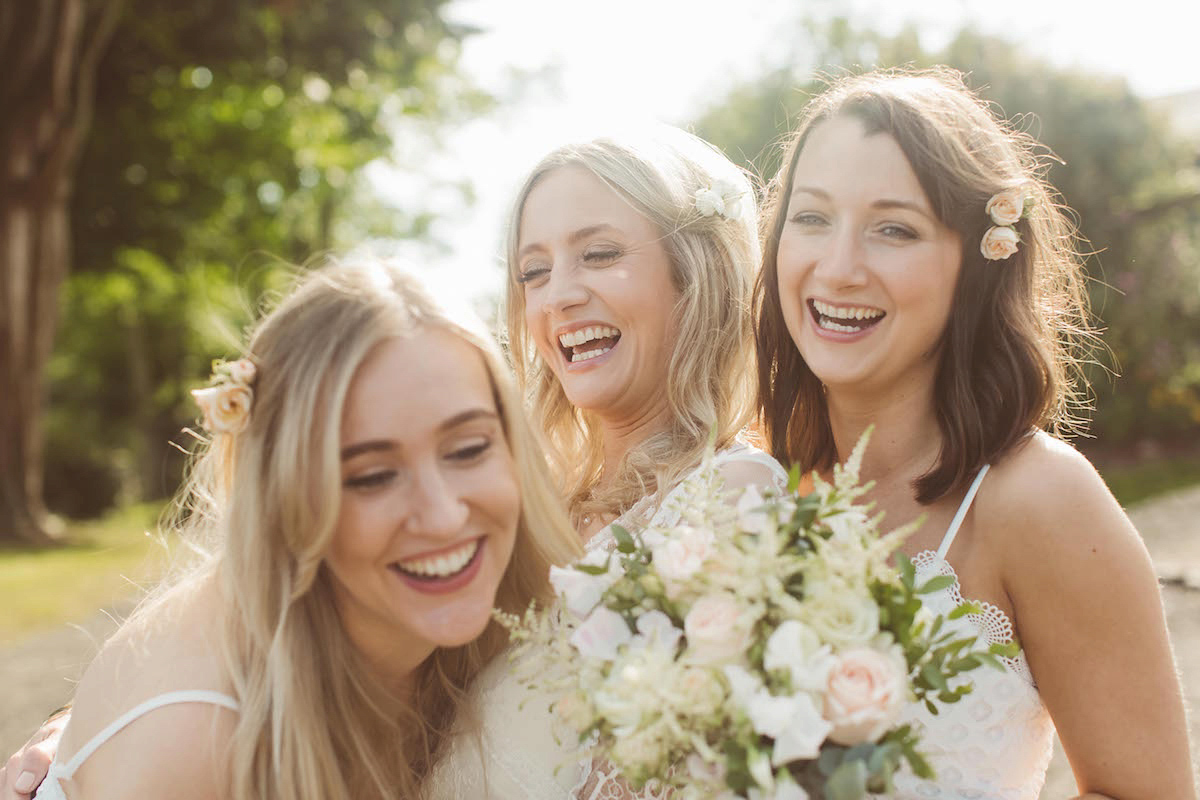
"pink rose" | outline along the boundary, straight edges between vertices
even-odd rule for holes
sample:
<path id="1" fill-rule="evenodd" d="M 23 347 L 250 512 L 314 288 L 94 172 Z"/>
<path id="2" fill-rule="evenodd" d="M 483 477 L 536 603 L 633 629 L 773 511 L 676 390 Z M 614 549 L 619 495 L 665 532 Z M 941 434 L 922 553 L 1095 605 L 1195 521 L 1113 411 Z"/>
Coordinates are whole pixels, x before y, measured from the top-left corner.
<path id="1" fill-rule="evenodd" d="M 834 726 L 829 738 L 838 744 L 849 746 L 876 740 L 895 723 L 908 699 L 907 671 L 903 656 L 896 650 L 884 653 L 868 648 L 854 648 L 839 655 L 837 662 L 828 677 L 824 716 Z"/>
<path id="2" fill-rule="evenodd" d="M 992 197 L 987 204 L 985 210 L 996 226 L 1012 226 L 1024 215 L 1025 195 L 1023 187 L 1016 187 L 1001 192 Z"/>
<path id="3" fill-rule="evenodd" d="M 734 662 L 746 650 L 748 643 L 748 626 L 741 621 L 741 610 L 733 598 L 727 595 L 715 594 L 701 597 L 692 607 L 684 619 L 684 627 L 687 640 L 687 661 L 697 664 L 717 664 Z"/>
<path id="4" fill-rule="evenodd" d="M 982 236 L 980 248 L 982 255 L 989 260 L 1000 260 L 1008 258 L 1017 252 L 1020 237 L 1012 227 L 999 227 L 993 226 Z"/>
<path id="5" fill-rule="evenodd" d="M 253 391 L 247 387 L 234 384 L 226 384 L 197 390 L 191 392 L 204 416 L 203 424 L 206 429 L 214 433 L 236 434 L 245 429 L 248 424 L 251 406 L 253 401 Z"/>

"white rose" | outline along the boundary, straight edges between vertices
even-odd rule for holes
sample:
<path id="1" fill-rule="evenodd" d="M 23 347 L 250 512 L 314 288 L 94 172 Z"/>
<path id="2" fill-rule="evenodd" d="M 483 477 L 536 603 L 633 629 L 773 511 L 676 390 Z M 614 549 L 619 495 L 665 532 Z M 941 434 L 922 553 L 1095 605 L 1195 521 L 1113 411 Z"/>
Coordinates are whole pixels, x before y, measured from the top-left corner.
<path id="1" fill-rule="evenodd" d="M 804 601 L 805 620 L 823 641 L 832 645 L 836 649 L 865 645 L 879 632 L 879 609 L 872 597 L 864 592 L 831 583 Z"/>
<path id="2" fill-rule="evenodd" d="M 211 432 L 233 434 L 239 433 L 247 427 L 253 400 L 253 391 L 247 387 L 233 384 L 224 384 L 191 391 L 191 393 L 204 416 L 203 426 Z"/>
<path id="3" fill-rule="evenodd" d="M 682 633 L 665 613 L 656 610 L 643 613 L 636 621 L 638 635 L 634 637 L 634 642 L 637 646 L 642 647 L 653 645 L 673 654 L 676 645 Z"/>
<path id="4" fill-rule="evenodd" d="M 230 377 L 236 382 L 247 386 L 254 382 L 257 372 L 255 365 L 249 359 L 240 359 L 233 362 L 228 365 Z"/>
<path id="5" fill-rule="evenodd" d="M 696 208 L 702 216 L 709 217 L 715 214 L 725 215 L 725 201 L 721 194 L 717 192 L 714 188 L 705 188 L 697 191 L 694 197 Z"/>
<path id="6" fill-rule="evenodd" d="M 772 632 L 765 647 L 763 663 L 765 670 L 787 669 L 791 676 L 793 690 L 824 691 L 830 670 L 835 662 L 830 645 L 824 645 L 813 629 L 796 620 L 787 620 Z"/>
<path id="7" fill-rule="evenodd" d="M 809 694 L 802 692 L 789 696 L 773 696 L 764 687 L 755 693 L 744 709 L 756 733 L 771 737 L 774 741 L 771 763 L 777 766 L 801 759 L 816 758 L 832 726 L 822 715 Z"/>
<path id="8" fill-rule="evenodd" d="M 1025 193 L 1023 187 L 1016 187 L 999 193 L 992 197 L 987 204 L 985 210 L 997 226 L 1010 226 L 1020 220 L 1024 213 Z"/>
<path id="9" fill-rule="evenodd" d="M 663 580 L 667 596 L 673 599 L 683 587 L 682 585 L 698 572 L 714 551 L 715 538 L 711 531 L 684 526 L 674 538 L 667 539 L 655 546 L 652 552 L 652 562 L 656 572 Z"/>
<path id="10" fill-rule="evenodd" d="M 706 668 L 685 668 L 674 688 L 682 703 L 691 714 L 704 715 L 714 713 L 720 709 L 725 700 L 725 691 L 714 673 Z"/>
<path id="11" fill-rule="evenodd" d="M 599 606 L 594 610 L 573 634 L 569 641 L 585 658 L 611 660 L 617 657 L 619 647 L 627 643 L 632 639 L 632 635 L 623 617 L 619 614 L 603 606 Z"/>
<path id="12" fill-rule="evenodd" d="M 825 716 L 833 726 L 830 739 L 847 747 L 876 740 L 896 722 L 909 697 L 906 662 L 897 648 L 891 648 L 885 653 L 866 647 L 853 649 L 840 654 L 838 662 L 830 673 L 825 698 Z"/>
<path id="13" fill-rule="evenodd" d="M 550 569 L 550 581 L 554 590 L 572 614 L 580 618 L 586 617 L 599 603 L 604 592 L 617 580 L 618 576 L 613 570 L 600 575 L 592 575 L 569 566 L 565 568 L 553 566 Z"/>
<path id="14" fill-rule="evenodd" d="M 741 618 L 741 609 L 731 595 L 713 594 L 702 597 L 694 603 L 684 620 L 684 628 L 687 639 L 686 661 L 700 664 L 718 664 L 736 661 L 744 653 L 749 643 L 748 627 Z"/>
<path id="15" fill-rule="evenodd" d="M 991 227 L 984 235 L 981 240 L 980 249 L 983 256 L 989 260 L 1004 260 L 1017 252 L 1020 239 L 1016 231 L 1010 227 Z"/>

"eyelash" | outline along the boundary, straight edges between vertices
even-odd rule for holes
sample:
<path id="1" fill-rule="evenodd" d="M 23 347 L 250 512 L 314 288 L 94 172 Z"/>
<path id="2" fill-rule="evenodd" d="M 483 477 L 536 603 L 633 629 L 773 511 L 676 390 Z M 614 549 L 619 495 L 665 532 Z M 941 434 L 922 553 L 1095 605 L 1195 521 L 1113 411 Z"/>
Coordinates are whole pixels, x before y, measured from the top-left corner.
<path id="1" fill-rule="evenodd" d="M 583 261 L 592 263 L 603 262 L 610 262 L 615 260 L 623 254 L 620 250 L 614 249 L 609 249 L 605 250 L 596 250 L 583 253 Z"/>
<path id="2" fill-rule="evenodd" d="M 917 234 L 907 227 L 892 223 L 882 225 L 879 229 L 885 236 L 909 240 L 918 238 Z"/>
<path id="3" fill-rule="evenodd" d="M 546 267 L 536 267 L 525 270 L 518 274 L 516 279 L 519 284 L 525 284 L 541 277 L 549 271 Z"/>
<path id="4" fill-rule="evenodd" d="M 448 457 L 457 462 L 471 462 L 477 459 L 486 453 L 492 447 L 492 442 L 489 440 L 476 444 L 461 448 L 451 452 Z"/>
<path id="5" fill-rule="evenodd" d="M 344 483 L 344 488 L 357 489 L 373 489 L 384 485 L 394 479 L 397 473 L 395 470 L 384 470 L 346 479 Z"/>
<path id="6" fill-rule="evenodd" d="M 798 212 L 791 217 L 790 221 L 797 224 L 806 225 L 814 225 L 823 224 L 825 220 L 820 215 L 813 212 Z"/>

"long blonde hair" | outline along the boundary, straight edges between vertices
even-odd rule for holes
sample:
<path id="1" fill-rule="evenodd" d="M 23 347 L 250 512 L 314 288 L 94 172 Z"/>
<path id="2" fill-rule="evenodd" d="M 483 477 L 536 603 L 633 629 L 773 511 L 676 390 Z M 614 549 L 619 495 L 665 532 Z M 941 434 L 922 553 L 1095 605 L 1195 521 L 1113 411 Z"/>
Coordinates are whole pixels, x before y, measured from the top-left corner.
<path id="1" fill-rule="evenodd" d="M 728 444 L 750 419 L 753 406 L 753 355 L 750 305 L 752 284 L 760 253 L 756 228 L 756 194 L 748 176 L 711 145 L 683 131 L 663 126 L 567 145 L 549 154 L 533 169 L 516 197 L 508 227 L 507 335 L 515 374 L 531 405 L 534 421 L 541 429 L 574 522 L 579 525 L 585 515 L 622 513 L 642 497 L 671 487 L 698 463 L 714 428 L 718 448 Z M 519 281 L 518 242 L 521 219 L 528 196 L 545 176 L 565 166 L 582 166 L 606 184 L 661 231 L 679 298 L 673 310 L 678 338 L 669 361 L 664 388 L 671 414 L 669 428 L 633 448 L 607 477 L 603 491 L 599 487 L 603 463 L 603 443 L 596 418 L 572 405 L 551 369 L 537 354 L 526 329 L 524 291 Z M 697 209 L 695 193 L 722 184 L 737 188 L 739 212 L 705 216 Z"/>
<path id="2" fill-rule="evenodd" d="M 344 631 L 334 605 L 324 555 L 329 550 L 340 502 L 339 434 L 348 387 L 361 362 L 380 341 L 433 327 L 449 331 L 478 348 L 486 363 L 520 483 L 522 507 L 514 551 L 497 593 L 497 606 L 511 612 L 522 611 L 532 599 L 548 597 L 548 567 L 576 555 L 578 547 L 497 345 L 478 322 L 434 301 L 412 274 L 384 262 L 336 263 L 308 274 L 255 329 L 246 354 L 258 367 L 250 425 L 236 436 L 217 435 L 195 462 L 179 506 L 185 510 L 184 532 L 210 537 L 211 555 L 197 573 L 215 576 L 222 593 L 225 661 L 241 711 L 229 745 L 233 798 L 414 798 L 432 767 L 463 705 L 466 687 L 482 667 L 505 646 L 507 635 L 493 620 L 478 640 L 457 648 L 440 648 L 417 668 L 411 697 L 391 697 L 368 671 Z"/>

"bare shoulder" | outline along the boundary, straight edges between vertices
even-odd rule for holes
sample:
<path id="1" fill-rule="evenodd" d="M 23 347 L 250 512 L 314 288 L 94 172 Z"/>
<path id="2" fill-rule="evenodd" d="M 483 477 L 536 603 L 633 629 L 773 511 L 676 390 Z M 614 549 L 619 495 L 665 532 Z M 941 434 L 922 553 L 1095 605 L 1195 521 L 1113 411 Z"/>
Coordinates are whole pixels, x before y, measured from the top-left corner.
<path id="1" fill-rule="evenodd" d="M 764 452 L 753 448 L 720 461 L 718 469 L 726 488 L 733 490 L 751 487 L 765 488 L 774 486 L 778 487 L 786 478 L 786 473 L 776 460 Z"/>
<path id="2" fill-rule="evenodd" d="M 1098 553 L 1102 549 L 1128 554 L 1128 548 L 1143 549 L 1140 539 L 1123 511 L 1091 463 L 1071 445 L 1039 432 L 994 465 L 976 502 L 977 520 L 1006 556 L 1028 556 L 1021 561 L 1058 557 L 1072 557 L 1083 552 Z"/>
<path id="3" fill-rule="evenodd" d="M 114 722 L 144 702 L 169 692 L 200 689 L 230 695 L 216 635 L 221 620 L 209 594 L 201 590 L 175 593 L 126 622 L 106 644 L 84 674 L 76 690 L 71 720 L 60 743 L 63 763 Z M 129 796 L 217 797 L 224 791 L 206 793 L 223 770 L 218 769 L 218 742 L 227 741 L 237 720 L 234 712 L 212 703 L 188 702 L 164 706 L 142 715 L 108 739 L 80 767 L 75 781 L 82 796 L 122 797 L 136 786 Z M 159 782 L 170 779 L 171 787 Z"/>

